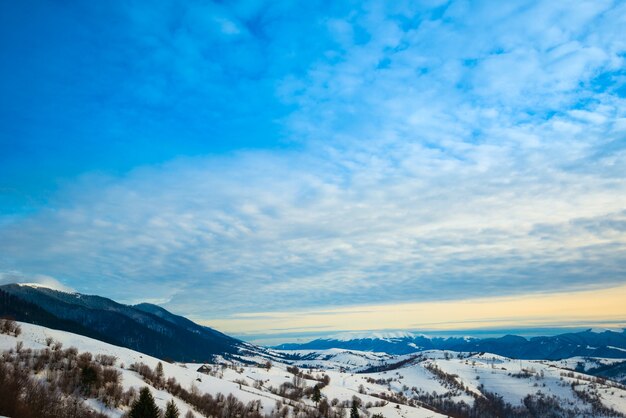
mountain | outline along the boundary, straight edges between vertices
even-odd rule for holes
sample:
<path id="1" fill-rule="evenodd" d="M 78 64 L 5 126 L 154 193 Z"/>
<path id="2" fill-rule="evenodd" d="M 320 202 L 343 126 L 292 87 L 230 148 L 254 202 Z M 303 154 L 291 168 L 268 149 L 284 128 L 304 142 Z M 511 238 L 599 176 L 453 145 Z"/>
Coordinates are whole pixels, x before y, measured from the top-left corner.
<path id="1" fill-rule="evenodd" d="M 259 355 L 241 356 L 226 360 L 218 356 L 212 364 L 163 362 L 144 353 L 113 345 L 84 336 L 25 323 L 18 323 L 9 327 L 0 323 L 0 416 L 75 417 L 101 418 L 127 416 L 140 388 L 148 388 L 158 407 L 163 409 L 170 400 L 177 405 L 181 418 L 190 412 L 195 416 L 263 418 L 344 418 L 354 403 L 360 417 L 381 415 L 386 418 L 491 417 L 523 418 L 538 417 L 626 417 L 626 388 L 617 382 L 594 377 L 589 373 L 600 367 L 608 367 L 621 377 L 623 362 L 612 359 L 569 359 L 564 361 L 516 360 L 488 353 L 461 353 L 433 350 L 403 356 L 336 349 L 295 353 L 299 359 L 286 362 L 276 358 L 269 364 Z M 316 386 L 322 399 L 317 402 L 312 399 Z"/>
<path id="2" fill-rule="evenodd" d="M 527 359 L 541 359 L 554 360 L 578 356 L 616 358 L 626 358 L 626 334 L 624 330 L 619 331 L 607 330 L 590 330 L 573 333 L 566 333 L 554 336 L 533 337 L 529 339 L 517 336 L 508 336 L 469 342 L 461 347 L 455 347 L 454 349 L 462 348 L 466 350 L 491 352 L 509 357 Z"/>
<path id="3" fill-rule="evenodd" d="M 79 416 L 98 418 L 123 416 L 129 412 L 138 387 L 148 386 L 160 408 L 173 399 L 182 413 L 193 410 L 206 416 L 227 416 L 232 407 L 248 418 L 342 417 L 356 397 L 360 415 L 381 414 L 388 418 L 402 418 L 500 416 L 526 418 L 531 416 L 608 417 L 626 417 L 626 392 L 624 385 L 626 361 L 613 358 L 572 357 L 564 360 L 515 360 L 501 355 L 482 352 L 486 348 L 526 353 L 537 344 L 553 354 L 566 353 L 576 347 L 599 352 L 623 352 L 623 332 L 598 330 L 529 339 L 517 336 L 488 339 L 456 338 L 435 338 L 409 333 L 382 333 L 342 336 L 308 344 L 351 345 L 373 349 L 364 351 L 339 348 L 291 351 L 265 349 L 237 340 L 152 304 L 124 305 L 103 297 L 64 292 L 31 285 L 0 285 L 0 317 L 10 316 L 22 322 L 8 326 L 9 320 L 0 324 L 0 392 L 8 395 L 0 398 L 0 415 L 17 416 L 16 407 L 37 407 L 36 403 L 21 401 L 35 396 L 53 400 L 63 391 L 65 409 L 83 408 Z M 411 351 L 406 354 L 380 353 L 381 349 Z M 322 399 L 316 403 L 312 398 L 316 385 Z M 425 349 L 445 345 L 454 349 Z M 88 370 L 95 376 L 87 385 Z M 176 362 L 158 362 L 168 357 Z"/>
<path id="4" fill-rule="evenodd" d="M 70 293 L 33 285 L 11 284 L 0 286 L 0 317 L 10 317 L 17 320 L 75 333 L 145 353 L 155 357 L 180 361 L 211 361 L 215 355 L 227 356 L 235 354 L 242 349 L 250 350 L 250 345 L 207 327 L 201 326 L 183 317 L 175 315 L 160 307 L 146 303 L 134 306 L 124 305 L 103 297 Z"/>
<path id="5" fill-rule="evenodd" d="M 342 334 L 334 338 L 322 339 L 317 339 L 307 343 L 301 344 L 284 344 L 274 347 L 275 349 L 286 350 L 322 350 L 336 348 L 351 350 L 386 353 L 390 354 L 399 355 L 414 353 L 420 351 L 435 349 L 446 349 L 454 345 L 462 345 L 468 339 L 460 338 L 432 338 L 407 332 L 393 333 L 349 334 Z"/>
<path id="6" fill-rule="evenodd" d="M 302 344 L 283 344 L 273 348 L 283 350 L 322 350 L 334 348 L 374 352 L 381 352 L 397 355 L 408 354 L 432 349 L 466 352 L 488 352 L 512 358 L 556 360 L 564 358 L 579 356 L 615 358 L 626 358 L 626 330 L 617 331 L 609 330 L 589 330 L 581 332 L 560 334 L 555 336 L 527 338 L 513 335 L 507 335 L 497 338 L 432 338 L 423 335 L 408 333 L 376 334 L 368 335 L 342 335 L 332 338 L 318 339 Z"/>
<path id="7" fill-rule="evenodd" d="M 448 350 L 460 352 L 488 352 L 512 358 L 554 360 L 576 357 L 626 358 L 626 332 L 620 331 L 590 329 L 582 332 L 561 334 L 556 336 L 527 338 L 511 335 L 495 338 L 444 338 L 404 332 L 339 335 L 333 338 L 319 339 L 303 344 L 284 344 L 274 348 L 282 351 L 269 353 L 266 349 L 235 339 L 208 327 L 202 326 L 153 304 L 124 305 L 103 297 L 55 290 L 37 285 L 10 284 L 0 286 L 0 316 L 8 316 L 17 320 L 80 334 L 106 342 L 140 351 L 156 357 L 178 361 L 197 362 L 209 361 L 218 355 L 228 358 L 259 354 L 269 359 L 280 357 L 284 362 L 291 359 L 290 351 L 297 350 L 315 351 L 333 349 L 385 353 L 393 355 L 405 355 L 428 350 Z M 614 371 L 616 375 L 622 373 L 621 369 Z"/>

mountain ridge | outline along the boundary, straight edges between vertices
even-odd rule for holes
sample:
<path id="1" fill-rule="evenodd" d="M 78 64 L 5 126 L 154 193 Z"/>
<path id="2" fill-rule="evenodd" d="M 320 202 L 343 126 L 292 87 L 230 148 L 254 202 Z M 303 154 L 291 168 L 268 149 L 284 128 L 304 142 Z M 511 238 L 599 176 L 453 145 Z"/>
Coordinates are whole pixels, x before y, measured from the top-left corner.
<path id="1" fill-rule="evenodd" d="M 409 354 L 434 349 L 467 352 L 488 352 L 513 358 L 558 360 L 564 358 L 580 356 L 618 358 L 626 358 L 626 331 L 605 330 L 599 333 L 597 329 L 590 329 L 584 331 L 572 333 L 565 333 L 553 336 L 540 336 L 528 338 L 516 335 L 505 335 L 501 337 L 493 338 L 454 337 L 433 337 L 407 332 L 403 336 L 399 332 L 395 338 L 375 338 L 375 333 L 370 336 L 355 335 L 354 339 L 347 339 L 346 334 L 342 334 L 338 337 L 321 338 L 305 343 L 287 343 L 272 347 L 279 350 L 321 350 L 334 348 L 374 352 L 381 352 L 398 355 Z"/>
<path id="2" fill-rule="evenodd" d="M 181 361 L 210 361 L 215 355 L 227 356 L 237 353 L 241 347 L 250 348 L 248 344 L 207 327 L 201 326 L 155 305 L 143 304 L 136 306 L 120 304 L 110 299 L 95 295 L 86 295 L 61 291 L 44 287 L 13 284 L 0 286 L 0 316 L 8 316 L 18 320 L 48 327 L 77 333 L 109 343 L 143 352 L 156 357 Z"/>

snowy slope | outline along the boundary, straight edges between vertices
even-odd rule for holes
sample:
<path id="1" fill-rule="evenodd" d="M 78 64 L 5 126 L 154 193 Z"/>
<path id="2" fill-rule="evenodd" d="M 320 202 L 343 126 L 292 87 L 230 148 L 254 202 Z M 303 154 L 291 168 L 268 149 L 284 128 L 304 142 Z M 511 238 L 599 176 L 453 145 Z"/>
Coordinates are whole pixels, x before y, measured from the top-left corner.
<path id="1" fill-rule="evenodd" d="M 384 353 L 361 352 L 353 350 L 330 349 L 315 351 L 309 350 L 285 351 L 300 356 L 293 364 L 323 369 L 331 378 L 333 392 L 347 397 L 345 390 L 352 391 L 360 389 L 367 394 L 405 395 L 406 399 L 435 392 L 456 402 L 473 403 L 475 398 L 487 393 L 495 393 L 513 406 L 522 407 L 525 398 L 529 395 L 535 395 L 539 392 L 543 396 L 552 398 L 565 407 L 579 412 L 577 416 L 606 416 L 593 410 L 591 403 L 581 399 L 581 393 L 597 398 L 601 405 L 613 409 L 619 413 L 626 414 L 626 387 L 616 382 L 571 371 L 573 363 L 568 361 L 559 362 L 538 360 L 516 360 L 490 353 L 462 353 L 440 350 L 431 350 L 409 355 L 395 356 Z M 447 384 L 433 369 L 438 370 L 449 376 L 453 376 L 458 386 Z M 595 359 L 595 364 L 608 365 L 624 361 L 612 359 Z M 376 367 L 388 370 L 366 373 L 361 373 Z"/>
<path id="2" fill-rule="evenodd" d="M 309 350 L 291 350 L 283 352 L 279 350 L 273 350 L 273 353 L 280 353 L 295 357 L 295 358 L 290 357 L 291 363 L 301 367 L 320 367 L 329 370 L 344 370 L 359 371 L 366 368 L 383 364 L 392 361 L 400 357 L 385 353 L 367 352 L 353 350 L 335 349 L 328 349 L 319 351 Z"/>
<path id="3" fill-rule="evenodd" d="M 145 303 L 133 306 L 122 304 L 101 296 L 66 292 L 39 286 L 19 284 L 0 285 L 0 316 L 6 316 L 22 321 L 79 334 L 162 358 L 169 358 L 178 361 L 210 361 L 214 355 L 225 355 L 238 352 L 246 343 L 207 327 L 201 326 L 183 317 L 173 314 L 158 306 Z"/>
<path id="4" fill-rule="evenodd" d="M 218 393 L 231 394 L 243 402 L 258 400 L 262 406 L 262 413 L 268 414 L 273 411 L 278 400 L 285 400 L 269 391 L 269 387 L 277 387 L 286 382 L 291 382 L 293 376 L 285 370 L 289 364 L 275 363 L 269 370 L 255 366 L 245 365 L 229 366 L 230 360 L 220 364 L 207 365 L 216 372 L 214 377 L 197 371 L 201 364 L 170 364 L 162 361 L 165 378 L 174 377 L 185 388 L 195 387 L 197 391 L 214 395 Z M 129 365 L 138 362 L 144 363 L 154 369 L 159 363 L 159 359 L 125 348 L 116 346 L 83 336 L 25 323 L 20 323 L 23 332 L 17 337 L 0 334 L 0 351 L 14 349 L 19 341 L 23 345 L 23 349 L 42 350 L 46 348 L 46 338 L 50 337 L 63 344 L 63 348 L 76 347 L 79 352 L 90 351 L 93 355 L 102 354 L 116 356 L 115 368 L 121 372 L 124 389 L 131 387 L 138 389 L 147 385 L 138 373 L 128 369 Z M 330 399 L 337 398 L 341 401 L 351 401 L 353 395 L 358 395 L 366 402 L 379 400 L 370 396 L 357 394 L 358 380 L 349 384 L 337 375 L 336 383 L 331 376 L 331 384 L 322 390 L 323 395 Z M 371 412 L 380 411 L 387 417 L 417 418 L 442 416 L 426 409 L 400 405 L 388 404 L 379 408 L 371 408 Z M 158 406 L 164 408 L 169 399 L 174 399 L 181 412 L 181 417 L 192 408 L 181 400 L 162 390 L 150 387 Z M 117 409 L 108 409 L 92 399 L 85 402 L 111 417 L 119 417 L 125 412 L 123 408 Z M 314 403 L 309 399 L 304 399 L 301 407 L 313 407 Z M 318 382 L 304 379 L 303 385 L 312 386 Z M 263 386 L 255 385 L 255 381 L 263 381 Z M 258 359 L 265 361 L 264 357 Z"/>
<path id="5" fill-rule="evenodd" d="M 292 369 L 297 366 L 301 372 L 298 386 L 311 388 L 326 378 L 330 382 L 320 390 L 323 397 L 341 408 L 349 408 L 354 395 L 362 401 L 361 417 L 381 413 L 387 418 L 413 418 L 445 416 L 436 412 L 440 406 L 435 399 L 444 400 L 468 407 L 494 393 L 514 407 L 524 408 L 524 399 L 531 395 L 548 397 L 562 407 L 575 412 L 574 416 L 610 416 L 600 408 L 613 409 L 616 414 L 626 414 L 626 387 L 617 383 L 573 371 L 571 366 L 577 365 L 576 360 L 566 362 L 514 360 L 498 355 L 431 350 L 411 355 L 395 356 L 383 353 L 360 352 L 352 350 L 331 349 L 320 351 L 283 352 L 270 350 L 258 353 L 253 351 L 210 364 L 186 363 L 173 364 L 162 362 L 165 378 L 173 377 L 185 388 L 209 394 L 232 394 L 242 402 L 259 401 L 264 415 L 274 413 L 279 400 L 293 414 L 294 407 L 300 410 L 313 410 L 316 404 L 307 396 L 299 400 L 287 400 L 279 390 L 296 381 Z M 46 348 L 46 338 L 50 337 L 62 343 L 64 348 L 75 347 L 81 352 L 116 356 L 115 368 L 121 372 L 123 388 L 133 387 L 137 389 L 148 385 L 139 374 L 128 369 L 131 364 L 141 362 L 154 369 L 160 360 L 135 351 L 74 334 L 23 323 L 20 337 L 0 335 L 0 351 L 13 349 L 19 341 L 25 349 L 40 350 Z M 151 387 L 157 403 L 161 408 L 173 397 L 183 415 L 192 407 L 164 390 Z M 120 417 L 128 408 L 108 409 L 94 399 L 89 399 L 88 404 L 112 417 Z M 611 365 L 611 359 L 585 360 L 590 364 Z M 259 366 L 268 363 L 268 358 L 272 358 L 270 368 Z"/>

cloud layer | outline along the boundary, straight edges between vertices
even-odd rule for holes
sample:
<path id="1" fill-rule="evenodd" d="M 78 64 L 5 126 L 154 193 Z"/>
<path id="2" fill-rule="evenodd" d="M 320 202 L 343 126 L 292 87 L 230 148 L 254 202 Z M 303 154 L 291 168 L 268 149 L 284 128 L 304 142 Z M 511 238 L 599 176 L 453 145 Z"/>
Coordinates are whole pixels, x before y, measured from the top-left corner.
<path id="1" fill-rule="evenodd" d="M 156 10 L 114 10 L 129 20 L 128 36 L 147 42 L 145 58 L 132 60 L 133 103 L 154 102 L 154 106 L 169 106 L 187 90 L 193 101 L 170 111 L 189 112 L 178 124 L 183 139 L 188 138 L 187 128 L 211 123 L 216 105 L 237 136 L 279 135 L 284 145 L 174 158 L 159 164 L 140 164 L 118 176 L 88 172 L 68 182 L 37 211 L 1 218 L 0 269 L 50 275 L 81 291 L 104 294 L 125 301 L 153 299 L 178 312 L 200 319 L 226 319 L 237 313 L 317 309 L 399 302 L 421 302 L 599 288 L 623 284 L 626 277 L 626 121 L 624 60 L 626 44 L 618 29 L 625 26 L 626 5 L 618 2 L 532 2 L 509 4 L 453 1 L 419 7 L 409 3 L 370 2 L 330 11 L 314 4 L 298 10 L 280 5 L 239 4 L 230 8 Z M 276 132 L 255 126 L 252 115 L 268 104 Z M 224 102 L 208 99 L 229 90 Z M 179 133 L 167 129 L 173 143 Z M 145 73 L 143 67 L 161 70 Z"/>

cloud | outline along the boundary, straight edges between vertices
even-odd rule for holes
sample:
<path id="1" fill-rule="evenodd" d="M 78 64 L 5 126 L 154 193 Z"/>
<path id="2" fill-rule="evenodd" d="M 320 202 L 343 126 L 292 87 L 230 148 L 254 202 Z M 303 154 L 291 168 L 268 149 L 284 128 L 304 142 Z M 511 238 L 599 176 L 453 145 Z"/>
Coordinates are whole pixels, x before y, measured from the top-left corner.
<path id="1" fill-rule="evenodd" d="M 28 284 L 34 284 L 56 290 L 67 292 L 74 292 L 75 290 L 65 285 L 58 280 L 52 277 L 38 274 L 34 275 L 25 275 L 19 272 L 13 271 L 6 272 L 0 272 L 0 285 L 17 283 Z"/>
<path id="2" fill-rule="evenodd" d="M 391 303 L 426 302 L 599 288 L 621 284 L 626 273 L 625 198 L 626 152 L 620 144 L 626 132 L 622 69 L 626 46 L 618 35 L 625 6 L 604 1 L 562 5 L 551 2 L 508 4 L 450 2 L 428 7 L 367 2 L 359 6 L 326 10 L 313 4 L 293 9 L 280 4 L 227 7 L 215 5 L 199 14 L 186 9 L 128 11 L 130 46 L 148 51 L 133 63 L 128 83 L 122 87 L 140 109 L 176 105 L 171 114 L 185 115 L 168 135 L 186 137 L 190 130 L 229 120 L 237 136 L 254 138 L 268 133 L 250 122 L 256 114 L 278 126 L 284 146 L 177 158 L 158 164 L 143 164 L 118 176 L 91 172 L 62 187 L 43 210 L 0 221 L 0 268 L 50 274 L 79 289 L 134 302 L 140 296 L 164 302 L 169 309 L 198 318 L 226 319 L 237 312 L 284 311 Z M 282 111 L 265 113 L 273 105 Z"/>
<path id="3" fill-rule="evenodd" d="M 44 212 L 3 228 L 3 263 L 12 268 L 25 265 L 63 277 L 72 285 L 123 299 L 140 297 L 170 300 L 167 306 L 199 316 L 221 315 L 257 307 L 261 309 L 393 301 L 446 299 L 489 294 L 502 294 L 599 286 L 622 282 L 624 270 L 623 193 L 614 192 L 621 183 L 594 176 L 556 171 L 557 181 L 548 181 L 556 167 L 537 168 L 531 177 L 505 175 L 510 160 L 491 158 L 487 169 L 472 161 L 426 159 L 409 151 L 399 165 L 389 166 L 381 156 L 348 169 L 326 159 L 300 154 L 244 154 L 231 158 L 183 160 L 163 166 L 138 170 L 124 179 L 108 179 L 100 183 L 88 177 L 62 200 L 73 205 Z M 417 169 L 423 163 L 432 167 Z"/>

